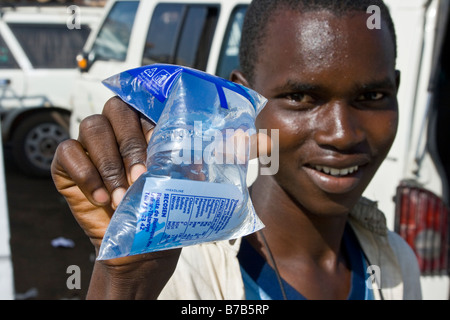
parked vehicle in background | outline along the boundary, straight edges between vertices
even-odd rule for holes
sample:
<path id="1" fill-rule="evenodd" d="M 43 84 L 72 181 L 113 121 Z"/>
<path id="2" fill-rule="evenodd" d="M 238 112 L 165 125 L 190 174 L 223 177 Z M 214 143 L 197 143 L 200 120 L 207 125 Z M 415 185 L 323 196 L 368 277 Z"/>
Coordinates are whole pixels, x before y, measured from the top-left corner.
<path id="1" fill-rule="evenodd" d="M 9 217 L 6 188 L 6 183 L 2 141 L 0 139 L 0 300 L 11 300 L 14 296 L 14 285 L 13 268 L 11 256 L 10 238 Z M 1 122 L 0 127 L 1 129 Z"/>
<path id="2" fill-rule="evenodd" d="M 386 160 L 365 192 L 365 196 L 378 202 L 380 209 L 385 213 L 389 229 L 396 231 L 406 239 L 415 252 L 421 268 L 424 299 L 449 299 L 449 204 L 450 150 L 446 141 L 450 134 L 450 89 L 450 64 L 444 59 L 450 56 L 450 34 L 448 24 L 449 0 L 386 0 L 396 26 L 398 42 L 398 68 L 402 73 L 399 93 L 400 121 L 396 140 Z M 101 112 L 103 105 L 113 94 L 100 83 L 103 79 L 127 69 L 154 63 L 169 63 L 189 66 L 227 79 L 231 70 L 239 66 L 238 55 L 242 22 L 249 0 L 164 0 L 152 1 L 112 0 L 107 3 L 105 13 L 98 28 L 91 34 L 78 58 L 79 74 L 71 95 L 72 111 L 70 126 L 71 136 L 77 138 L 79 122 L 88 115 Z M 249 184 L 255 178 L 257 171 L 254 161 L 249 171 Z M 369 10 L 368 19 L 375 13 Z"/>
<path id="3" fill-rule="evenodd" d="M 1 6 L 0 11 L 0 112 L 2 124 L 2 135 L 3 143 L 12 147 L 15 160 L 23 171 L 34 176 L 49 176 L 50 165 L 57 145 L 63 140 L 69 138 L 69 96 L 77 73 L 75 57 L 83 46 L 91 30 L 98 22 L 103 8 L 89 7 L 73 7 L 59 6 L 55 7 L 19 6 L 11 7 Z"/>

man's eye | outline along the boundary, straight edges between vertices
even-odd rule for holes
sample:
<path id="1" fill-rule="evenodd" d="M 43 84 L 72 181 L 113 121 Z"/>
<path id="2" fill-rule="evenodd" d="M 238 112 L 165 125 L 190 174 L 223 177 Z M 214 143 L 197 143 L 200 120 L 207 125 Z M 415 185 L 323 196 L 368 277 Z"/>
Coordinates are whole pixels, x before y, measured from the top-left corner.
<path id="1" fill-rule="evenodd" d="M 378 92 L 369 92 L 367 93 L 362 94 L 356 99 L 359 101 L 375 101 L 383 99 L 386 96 L 382 93 Z"/>
<path id="2" fill-rule="evenodd" d="M 303 100 L 305 95 L 300 93 L 295 93 L 291 94 L 288 94 L 284 97 L 286 97 L 286 99 L 294 101 L 301 101 Z"/>
<path id="3" fill-rule="evenodd" d="M 285 97 L 288 101 L 289 100 L 296 102 L 309 102 L 311 99 L 311 97 L 305 94 L 301 93 L 292 93 L 290 94 L 286 94 Z"/>

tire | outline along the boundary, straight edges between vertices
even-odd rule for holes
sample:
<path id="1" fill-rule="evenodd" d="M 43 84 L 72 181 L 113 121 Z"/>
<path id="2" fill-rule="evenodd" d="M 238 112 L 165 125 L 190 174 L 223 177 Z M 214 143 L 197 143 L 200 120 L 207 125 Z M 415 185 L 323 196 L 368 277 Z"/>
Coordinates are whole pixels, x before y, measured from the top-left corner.
<path id="1" fill-rule="evenodd" d="M 26 174 L 35 177 L 50 177 L 50 167 L 56 149 L 59 143 L 69 138 L 69 134 L 68 130 L 53 118 L 50 112 L 33 113 L 21 121 L 14 131 L 12 138 L 12 151 L 14 159 L 19 169 Z"/>

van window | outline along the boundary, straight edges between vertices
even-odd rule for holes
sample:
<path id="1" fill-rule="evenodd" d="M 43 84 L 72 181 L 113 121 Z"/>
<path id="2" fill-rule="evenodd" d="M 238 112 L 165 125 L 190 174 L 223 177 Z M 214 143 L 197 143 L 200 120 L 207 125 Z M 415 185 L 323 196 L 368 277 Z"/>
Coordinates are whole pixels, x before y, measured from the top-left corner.
<path id="1" fill-rule="evenodd" d="M 0 69 L 15 69 L 19 68 L 19 67 L 17 63 L 1 35 L 0 36 Z"/>
<path id="2" fill-rule="evenodd" d="M 235 8 L 231 16 L 224 39 L 219 58 L 216 73 L 218 76 L 223 78 L 228 79 L 232 70 L 239 68 L 239 50 L 242 28 L 244 18 L 247 7 L 246 5 L 244 6 L 239 6 Z"/>
<path id="3" fill-rule="evenodd" d="M 76 68 L 76 56 L 82 48 L 90 32 L 90 28 L 84 25 L 81 26 L 81 29 L 68 29 L 66 24 L 41 24 L 19 23 L 10 23 L 9 26 L 27 55 L 34 68 Z"/>
<path id="4" fill-rule="evenodd" d="M 91 51 L 93 53 L 96 60 L 112 60 L 125 61 L 134 20 L 139 3 L 138 1 L 119 1 L 114 4 L 104 22 L 96 38 Z"/>
<path id="5" fill-rule="evenodd" d="M 170 4 L 159 4 L 155 9 L 148 32 L 143 56 L 142 65 L 148 65 L 154 63 L 165 63 L 176 64 L 195 68 L 201 70 L 205 70 L 213 36 L 218 18 L 218 6 L 200 5 Z"/>

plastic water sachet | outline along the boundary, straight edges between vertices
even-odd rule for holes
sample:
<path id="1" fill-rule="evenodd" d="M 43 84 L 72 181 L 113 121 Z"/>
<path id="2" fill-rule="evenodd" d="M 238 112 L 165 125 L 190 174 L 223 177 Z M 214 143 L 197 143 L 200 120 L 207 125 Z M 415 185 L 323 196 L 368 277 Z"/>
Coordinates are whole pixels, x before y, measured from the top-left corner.
<path id="1" fill-rule="evenodd" d="M 233 138 L 240 132 L 249 135 L 256 133 L 255 119 L 266 103 L 266 99 L 252 90 L 237 84 L 197 70 L 175 65 L 156 64 L 126 71 L 106 79 L 102 82 L 123 100 L 141 112 L 156 124 L 147 151 L 147 170 L 128 190 L 115 212 L 105 234 L 97 259 L 102 260 L 192 245 L 200 243 L 238 238 L 261 229 L 263 225 L 256 214 L 247 189 L 246 180 L 249 157 L 249 144 L 237 146 Z"/>

